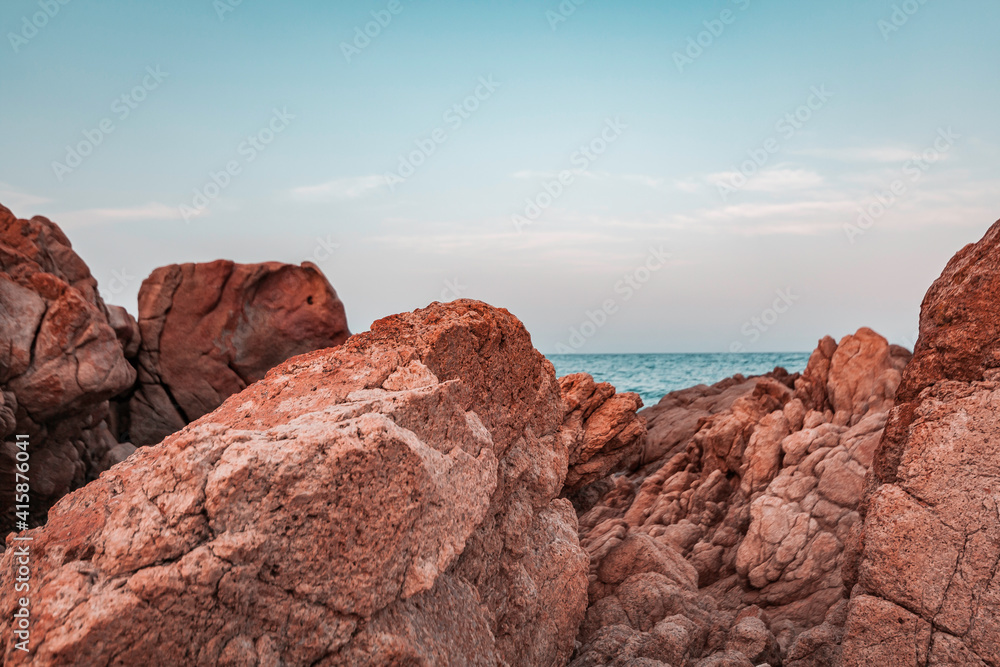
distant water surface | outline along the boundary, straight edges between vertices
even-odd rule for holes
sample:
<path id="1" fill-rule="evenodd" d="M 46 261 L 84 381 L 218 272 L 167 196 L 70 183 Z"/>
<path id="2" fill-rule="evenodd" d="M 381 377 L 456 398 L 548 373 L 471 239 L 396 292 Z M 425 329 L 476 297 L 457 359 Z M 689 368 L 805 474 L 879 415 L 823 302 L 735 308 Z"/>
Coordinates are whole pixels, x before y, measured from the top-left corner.
<path id="1" fill-rule="evenodd" d="M 639 393 L 646 407 L 653 405 L 666 393 L 700 384 L 713 384 L 738 373 L 747 376 L 764 374 L 779 366 L 791 373 L 804 371 L 810 353 L 714 353 L 706 354 L 560 354 L 547 355 L 554 365 L 558 377 L 580 371 L 588 373 L 597 380 L 611 383 L 620 391 L 631 391 Z"/>

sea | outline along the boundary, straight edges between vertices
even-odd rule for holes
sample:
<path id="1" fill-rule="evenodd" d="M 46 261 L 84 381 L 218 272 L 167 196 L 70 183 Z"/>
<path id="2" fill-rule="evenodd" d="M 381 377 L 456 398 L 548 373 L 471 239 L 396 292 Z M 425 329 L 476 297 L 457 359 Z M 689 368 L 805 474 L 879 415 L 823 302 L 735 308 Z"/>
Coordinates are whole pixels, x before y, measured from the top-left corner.
<path id="1" fill-rule="evenodd" d="M 558 377 L 577 372 L 587 372 L 599 382 L 610 382 L 619 392 L 630 391 L 639 393 L 646 407 L 656 404 L 667 393 L 701 384 L 713 384 L 738 373 L 747 376 L 764 374 L 780 366 L 791 373 L 804 371 L 810 353 L 786 353 L 621 354 L 557 354 L 547 355 L 554 365 Z"/>

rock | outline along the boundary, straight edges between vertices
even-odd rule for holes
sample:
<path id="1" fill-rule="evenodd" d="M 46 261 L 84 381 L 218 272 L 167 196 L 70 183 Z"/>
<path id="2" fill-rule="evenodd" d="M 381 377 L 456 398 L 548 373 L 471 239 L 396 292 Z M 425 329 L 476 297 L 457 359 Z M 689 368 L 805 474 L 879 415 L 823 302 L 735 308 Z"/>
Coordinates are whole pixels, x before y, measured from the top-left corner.
<path id="1" fill-rule="evenodd" d="M 297 354 L 341 344 L 350 335 L 342 303 L 319 269 L 309 262 L 299 266 L 278 263 L 242 264 L 221 260 L 209 263 L 172 265 L 156 269 L 142 284 L 139 295 L 139 326 L 142 342 L 138 352 L 139 385 L 129 404 L 128 431 L 131 441 L 139 445 L 151 445 L 219 406 L 226 398 L 262 378 L 268 369 Z"/>
<path id="2" fill-rule="evenodd" d="M 762 619 L 750 616 L 739 620 L 730 632 L 726 645 L 726 650 L 742 654 L 754 665 L 764 662 L 780 664 L 780 651 L 776 640 Z"/>
<path id="3" fill-rule="evenodd" d="M 655 405 L 647 408 L 640 413 L 647 423 L 647 437 L 641 463 L 645 464 L 669 457 L 681 450 L 699 429 L 701 421 L 715 414 L 728 410 L 736 399 L 751 392 L 758 382 L 758 378 L 745 378 L 736 375 L 711 386 L 701 385 L 669 393 Z"/>
<path id="4" fill-rule="evenodd" d="M 645 438 L 645 424 L 635 413 L 643 404 L 638 394 L 631 392 L 616 394 L 613 386 L 608 383 L 595 383 L 589 374 L 577 373 L 559 379 L 562 395 L 568 411 L 564 420 L 567 431 L 577 435 L 570 447 L 569 470 L 563 491 L 570 497 L 585 486 L 605 477 L 612 471 L 632 468 L 639 462 Z"/>
<path id="5" fill-rule="evenodd" d="M 851 560 L 845 564 L 845 575 L 854 585 L 843 643 L 843 665 L 879 660 L 885 664 L 1000 664 L 1000 576 L 996 546 L 1000 541 L 1000 505 L 995 482 L 1000 476 L 1000 381 L 997 336 L 1000 326 L 991 298 L 1000 291 L 1000 226 L 998 222 L 979 243 L 965 248 L 954 257 L 926 295 L 922 307 L 920 336 L 867 478 L 860 508 L 864 519 Z"/>
<path id="6" fill-rule="evenodd" d="M 955 255 L 925 295 L 920 312 L 920 332 L 911 363 L 907 367 L 899 394 L 901 404 L 915 400 L 923 389 L 942 380 L 948 379 L 966 383 L 985 379 L 989 371 L 1000 367 L 1000 318 L 992 316 L 1000 293 L 1000 254 L 996 251 L 1000 243 L 1000 224 L 994 224 L 978 243 L 968 245 Z"/>
<path id="7" fill-rule="evenodd" d="M 695 663 L 695 667 L 754 667 L 754 663 L 752 662 L 741 653 L 736 651 L 725 651 L 716 653 L 709 657 Z"/>
<path id="8" fill-rule="evenodd" d="M 15 457 L 14 435 L 28 435 L 30 444 L 31 525 L 43 522 L 49 506 L 62 495 L 96 477 L 105 468 L 108 452 L 118 444 L 104 422 L 109 410 L 108 399 L 131 386 L 136 374 L 124 355 L 126 346 L 116 333 L 120 313 L 106 307 L 97 292 L 97 283 L 58 226 L 42 216 L 27 220 L 17 219 L 9 210 L 0 205 L 0 341 L 0 432 L 5 441 L 0 449 L 0 477 L 13 481 Z M 12 496 L 5 493 L 0 501 L 0 529 L 4 534 L 14 526 Z"/>
<path id="9" fill-rule="evenodd" d="M 131 361 L 137 357 L 140 347 L 141 335 L 137 320 L 122 307 L 113 305 L 107 307 L 109 323 L 114 330 L 121 346 L 125 357 Z"/>
<path id="10" fill-rule="evenodd" d="M 827 382 L 827 394 L 834 413 L 834 424 L 852 426 L 869 412 L 887 412 L 892 406 L 896 391 L 902 379 L 901 372 L 910 355 L 901 359 L 893 357 L 893 348 L 888 345 L 885 339 L 870 329 L 864 328 L 840 343 L 831 359 Z M 873 374 L 872 369 L 882 369 Z"/>
<path id="11" fill-rule="evenodd" d="M 384 319 L 337 349 L 312 352 L 287 361 L 212 412 L 155 446 L 143 447 L 97 480 L 57 502 L 45 526 L 32 531 L 32 652 L 14 650 L 10 620 L 15 609 L 13 549 L 0 559 L 0 640 L 6 665 L 109 664 L 179 665 L 566 664 L 587 603 L 587 557 L 578 544 L 576 517 L 568 500 L 560 498 L 574 436 L 562 427 L 566 410 L 551 364 L 535 351 L 521 323 L 505 311 L 466 299 Z M 645 596 L 642 585 L 618 595 L 629 608 Z"/>
<path id="12" fill-rule="evenodd" d="M 644 450 L 636 468 L 621 467 L 588 487 L 602 492 L 586 504 L 578 504 L 581 543 L 591 557 L 588 611 L 579 638 L 579 664 L 608 665 L 640 655 L 632 649 L 652 640 L 645 636 L 668 615 L 678 615 L 691 623 L 684 659 L 648 654 L 669 664 L 783 664 L 793 654 L 799 665 L 830 665 L 844 627 L 847 590 L 841 569 L 860 527 L 859 505 L 867 472 L 909 354 L 866 328 L 838 342 L 822 339 L 801 377 L 779 371 L 757 378 L 736 377 L 712 387 L 697 387 L 669 395 L 642 413 L 648 427 Z M 631 628 L 631 634 L 612 652 L 603 631 L 611 626 Z M 822 662 L 810 663 L 810 649 Z"/>

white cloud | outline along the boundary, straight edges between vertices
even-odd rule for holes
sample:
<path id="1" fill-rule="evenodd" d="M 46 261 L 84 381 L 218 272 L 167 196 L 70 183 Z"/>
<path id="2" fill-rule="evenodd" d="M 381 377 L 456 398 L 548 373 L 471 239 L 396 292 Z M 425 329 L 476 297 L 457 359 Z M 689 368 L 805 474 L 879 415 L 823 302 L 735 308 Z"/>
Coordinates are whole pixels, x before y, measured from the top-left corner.
<path id="1" fill-rule="evenodd" d="M 366 196 L 386 185 L 385 177 L 378 175 L 336 179 L 316 185 L 293 188 L 292 194 L 301 199 L 354 199 Z"/>
<path id="2" fill-rule="evenodd" d="M 92 226 L 122 222 L 153 220 L 173 220 L 182 219 L 178 208 L 158 202 L 151 202 L 140 206 L 116 208 L 99 208 L 65 212 L 54 214 L 54 220 L 63 228 Z"/>
<path id="3" fill-rule="evenodd" d="M 0 203 L 8 208 L 17 216 L 21 218 L 27 218 L 35 214 L 30 211 L 25 211 L 26 208 L 42 204 L 49 203 L 49 199 L 24 192 L 6 183 L 0 183 Z"/>
<path id="4" fill-rule="evenodd" d="M 688 178 L 674 182 L 674 186 L 681 191 L 689 193 L 696 193 L 702 190 L 705 185 L 704 179 L 696 178 Z"/>
<path id="5" fill-rule="evenodd" d="M 860 147 L 811 149 L 795 151 L 796 154 L 827 159 L 837 160 L 847 162 L 862 162 L 901 163 L 911 158 L 916 153 L 912 150 L 904 147 L 892 146 L 864 148 Z"/>
<path id="6" fill-rule="evenodd" d="M 824 178 L 818 173 L 803 169 L 773 168 L 761 172 L 748 178 L 745 185 L 740 189 L 748 191 L 777 193 L 793 190 L 809 189 L 819 187 L 824 184 Z M 732 184 L 734 178 L 741 175 L 737 172 L 723 172 L 709 175 L 708 180 L 714 185 L 721 183 Z"/>
<path id="7" fill-rule="evenodd" d="M 654 189 L 660 189 L 665 181 L 664 179 L 642 174 L 623 174 L 618 177 L 627 182 L 633 182 Z"/>
<path id="8" fill-rule="evenodd" d="M 568 171 L 575 177 L 580 176 L 596 180 L 611 181 L 618 181 L 636 183 L 658 190 L 664 183 L 664 179 L 642 174 L 616 174 L 605 171 L 584 170 L 576 169 L 563 170 Z M 538 181 L 558 179 L 562 172 L 550 171 L 520 170 L 511 174 L 512 178 L 523 180 L 534 180 Z"/>

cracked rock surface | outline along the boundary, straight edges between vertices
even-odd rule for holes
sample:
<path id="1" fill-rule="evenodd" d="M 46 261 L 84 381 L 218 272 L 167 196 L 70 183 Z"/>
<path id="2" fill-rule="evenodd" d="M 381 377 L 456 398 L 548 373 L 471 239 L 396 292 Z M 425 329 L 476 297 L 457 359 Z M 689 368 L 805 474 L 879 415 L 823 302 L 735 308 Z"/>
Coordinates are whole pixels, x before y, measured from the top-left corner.
<path id="1" fill-rule="evenodd" d="M 171 265 L 156 269 L 140 286 L 138 324 L 142 334 L 138 355 L 138 389 L 128 402 L 128 438 L 137 445 L 153 445 L 188 423 L 214 410 L 228 397 L 263 377 L 270 368 L 297 354 L 341 344 L 350 335 L 343 304 L 318 267 L 308 262 L 300 266 L 279 263 L 237 264 L 226 259 L 208 263 Z"/>
<path id="2" fill-rule="evenodd" d="M 927 293 L 921 308 L 920 335 L 866 484 L 863 527 L 856 557 L 847 571 L 854 581 L 843 644 L 842 664 L 943 665 L 1000 665 L 1000 432 L 1000 322 L 995 313 L 1000 290 L 1000 223 L 993 226 L 982 240 L 959 251 Z"/>
<path id="3" fill-rule="evenodd" d="M 458 301 L 384 319 L 340 347 L 294 357 L 210 413 L 155 446 L 145 448 L 53 506 L 46 526 L 33 530 L 32 653 L 13 650 L 10 621 L 14 609 L 12 548 L 0 559 L 0 634 L 5 665 L 370 665 L 374 664 L 559 665 L 568 662 L 587 603 L 587 554 L 579 547 L 576 517 L 569 501 L 559 497 L 568 470 L 570 447 L 584 436 L 564 424 L 567 412 L 551 364 L 535 351 L 522 324 L 507 312 L 473 301 Z"/>
<path id="4" fill-rule="evenodd" d="M 59 497 L 92 479 L 128 452 L 117 451 L 118 443 L 105 422 L 109 412 L 109 398 L 131 386 L 136 374 L 126 358 L 135 322 L 121 309 L 106 306 L 97 291 L 97 282 L 57 225 L 45 218 L 19 219 L 0 205 L 0 476 L 4 480 L 0 504 L 0 531 L 5 534 L 14 527 L 14 472 L 16 435 L 29 435 L 32 525 L 42 521 L 49 506 Z"/>
<path id="5" fill-rule="evenodd" d="M 844 626 L 848 592 L 840 570 L 860 524 L 859 506 L 864 480 L 910 353 L 866 328 L 839 341 L 823 338 L 800 377 L 781 371 L 754 378 L 734 377 L 710 387 L 700 386 L 670 394 L 642 413 L 648 429 L 634 466 L 592 483 L 577 494 L 581 543 L 590 556 L 588 605 L 572 667 L 635 665 L 686 667 L 718 665 L 827 666 L 834 664 Z"/>

